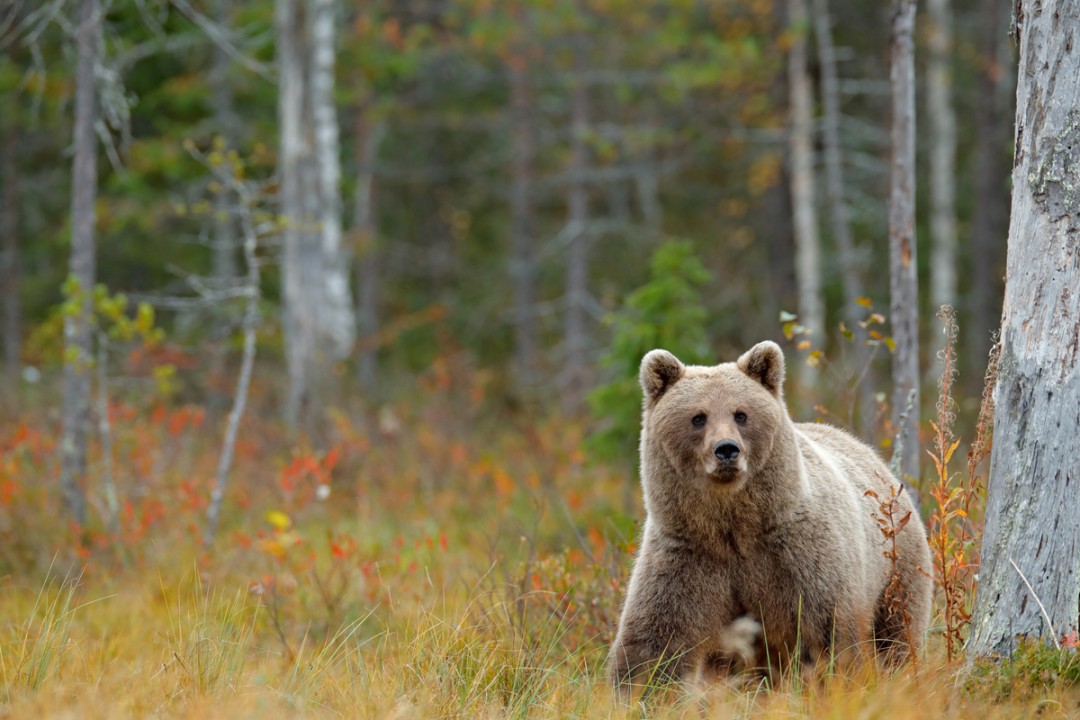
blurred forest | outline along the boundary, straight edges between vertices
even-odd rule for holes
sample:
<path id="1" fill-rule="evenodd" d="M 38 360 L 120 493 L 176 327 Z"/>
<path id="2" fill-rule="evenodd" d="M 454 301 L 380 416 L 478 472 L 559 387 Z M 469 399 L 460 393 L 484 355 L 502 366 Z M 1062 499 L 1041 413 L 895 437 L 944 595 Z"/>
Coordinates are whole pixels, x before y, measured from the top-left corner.
<path id="1" fill-rule="evenodd" d="M 515 403 L 562 399 L 565 410 L 579 411 L 585 390 L 609 379 L 597 365 L 611 342 L 610 316 L 648 277 L 650 255 L 669 238 L 685 238 L 712 276 L 699 294 L 709 358 L 729 356 L 763 337 L 779 337 L 781 312 L 796 314 L 831 358 L 858 296 L 887 309 L 888 111 L 888 5 L 815 1 L 796 24 L 787 17 L 800 2 L 636 2 L 576 0 L 326 2 L 327 28 L 316 23 L 320 3 L 142 0 L 104 2 L 93 72 L 99 189 L 96 200 L 97 283 L 154 307 L 169 349 L 183 356 L 178 392 L 194 402 L 232 393 L 223 373 L 236 357 L 244 267 L 235 193 L 215 176 L 214 163 L 234 152 L 253 211 L 309 214 L 308 227 L 292 231 L 321 238 L 325 255 L 305 277 L 290 249 L 287 226 L 259 229 L 262 311 L 259 374 L 283 367 L 299 336 L 290 323 L 315 326 L 323 380 L 374 405 L 395 396 L 435 362 L 451 362 L 484 374 L 496 396 Z M 976 391 L 1000 308 L 1007 215 L 1013 73 L 1006 3 L 962 4 L 944 29 L 921 15 L 918 28 L 917 228 L 919 268 L 923 317 L 949 302 L 959 309 L 964 379 Z M 60 359 L 54 324 L 69 266 L 72 130 L 79 2 L 7 2 L 2 24 L 4 336 L 10 390 L 24 370 L 50 378 Z M 804 73 L 810 90 L 812 208 L 821 251 L 815 278 L 797 277 L 789 134 L 789 51 L 797 39 L 807 45 Z M 306 391 L 281 382 L 276 403 L 295 420 Z M 940 107 L 927 103 L 935 46 L 946 81 Z M 940 155 L 956 157 L 944 188 L 927 177 Z M 935 328 L 925 321 L 923 367 L 932 372 Z M 951 114 L 952 137 L 942 137 L 930 115 Z M 299 142 L 295 174 L 284 151 Z M 286 279 L 291 263 L 299 284 L 291 296 Z M 319 47 L 337 49 L 328 61 L 315 59 Z M 293 38 L 280 43 L 282 12 Z M 821 310 L 799 295 L 808 286 Z M 930 232 L 944 212 L 946 230 Z"/>

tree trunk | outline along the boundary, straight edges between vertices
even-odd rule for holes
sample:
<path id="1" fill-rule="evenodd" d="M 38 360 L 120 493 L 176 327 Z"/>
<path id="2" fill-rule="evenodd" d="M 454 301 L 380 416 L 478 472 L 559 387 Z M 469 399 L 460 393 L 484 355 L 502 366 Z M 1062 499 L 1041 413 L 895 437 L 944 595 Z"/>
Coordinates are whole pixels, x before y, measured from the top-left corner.
<path id="1" fill-rule="evenodd" d="M 955 305 L 957 298 L 955 190 L 956 122 L 952 93 L 952 46 L 953 42 L 951 0 L 928 0 L 929 18 L 927 100 L 929 120 L 930 165 L 929 188 L 931 211 L 930 227 L 932 252 L 931 273 L 931 302 L 935 308 L 945 305 Z M 934 349 L 939 351 L 943 346 L 943 338 Z"/>
<path id="2" fill-rule="evenodd" d="M 511 277 L 514 283 L 514 297 L 515 357 L 518 379 L 525 388 L 534 388 L 537 382 L 537 341 L 534 309 L 536 294 L 536 264 L 534 244 L 535 222 L 533 202 L 534 126 L 533 117 L 534 111 L 533 93 L 528 75 L 527 61 L 522 53 L 512 59 L 509 70 L 510 77 L 512 128 L 511 234 L 512 240 Z"/>
<path id="3" fill-rule="evenodd" d="M 913 37 L 916 5 L 914 0 L 893 0 L 891 8 L 891 65 L 892 121 L 891 136 L 892 148 L 889 220 L 890 272 L 892 333 L 896 344 L 892 359 L 893 392 L 893 418 L 902 447 L 899 467 L 902 475 L 918 483 L 920 454 L 918 432 L 920 409 L 919 382 L 918 287 L 915 227 L 915 143 L 914 54 Z"/>
<path id="4" fill-rule="evenodd" d="M 258 236 L 251 217 L 251 199 L 238 181 L 226 181 L 233 195 L 237 197 L 237 203 L 234 213 L 239 218 L 243 236 L 242 246 L 246 269 L 245 308 L 242 322 L 243 338 L 243 348 L 239 373 L 228 419 L 221 453 L 207 511 L 207 522 L 202 539 L 204 548 L 210 548 L 214 541 L 234 456 L 240 424 L 246 408 L 256 353 L 256 334 L 259 323 L 259 305 L 261 297 L 261 273 L 257 255 Z"/>
<path id="5" fill-rule="evenodd" d="M 330 365 L 348 355 L 356 334 L 349 289 L 347 265 L 343 259 L 340 214 L 340 168 L 337 119 L 333 100 L 334 55 L 334 0 L 321 0 L 308 4 L 293 0 L 278 0 L 280 159 L 282 209 L 285 220 L 283 277 L 284 323 L 290 384 L 284 412 L 287 424 L 295 430 L 300 424 L 311 430 L 333 374 Z"/>
<path id="6" fill-rule="evenodd" d="M 85 494 L 82 486 L 87 468 L 87 441 L 90 424 L 90 391 L 92 294 L 95 282 L 95 204 L 97 191 L 96 142 L 96 95 L 94 78 L 100 35 L 101 14 L 98 0 L 82 0 L 77 31 L 78 61 L 76 80 L 71 218 L 72 231 L 69 276 L 77 280 L 81 302 L 80 313 L 66 315 L 64 319 L 65 360 L 64 364 L 61 453 L 61 488 L 67 509 L 78 524 L 85 523 Z"/>
<path id="7" fill-rule="evenodd" d="M 1019 58 L 1012 210 L 1009 232 L 999 371 L 995 393 L 995 418 L 980 576 L 968 649 L 970 656 L 1008 654 L 1015 649 L 1018 637 L 1048 638 L 1053 643 L 1080 624 L 1080 496 L 1076 459 L 1080 454 L 1080 244 L 1080 54 L 1071 49 L 1080 39 L 1080 5 L 1066 0 L 1022 1 L 1015 5 Z"/>
<path id="8" fill-rule="evenodd" d="M 314 222 L 315 211 L 309 204 L 312 197 L 308 189 L 314 186 L 311 157 L 312 150 L 305 132 L 305 110 L 308 92 L 307 88 L 305 18 L 299 0 L 277 0 L 280 148 L 281 204 L 285 225 L 283 233 L 283 293 L 284 329 L 289 386 L 284 412 L 287 425 L 295 429 L 309 400 L 316 341 L 313 288 L 318 279 L 317 255 L 310 227 Z"/>
<path id="9" fill-rule="evenodd" d="M 3 320 L 3 334 L 6 383 L 13 397 L 18 384 L 21 359 L 21 308 L 20 289 L 21 271 L 19 247 L 19 207 L 18 168 L 15 155 L 18 136 L 13 122 L 5 131 L 0 150 L 0 180 L 4 184 L 0 193 L 0 233 L 3 237 L 2 297 L 4 307 Z"/>
<path id="10" fill-rule="evenodd" d="M 799 323 L 810 331 L 812 342 L 819 345 L 824 344 L 824 305 L 822 300 L 819 239 L 815 206 L 814 177 L 812 97 L 809 75 L 807 71 L 807 12 L 805 0 L 787 0 L 788 23 L 792 33 L 792 41 L 788 59 L 788 74 L 790 101 L 791 192 L 794 216 Z M 803 387 L 812 387 L 817 377 L 816 368 L 801 362 L 797 365 Z"/>
<path id="11" fill-rule="evenodd" d="M 235 217 L 235 195 L 228 184 L 222 184 L 215 194 L 211 236 L 211 275 L 215 287 L 222 289 L 231 287 L 237 280 L 237 247 Z M 213 42 L 208 78 L 215 135 L 214 145 L 223 149 L 235 149 L 237 141 L 237 120 L 232 87 L 229 80 L 230 56 L 221 43 Z M 207 406 L 215 415 L 224 409 L 229 395 L 220 380 L 224 379 L 229 352 L 228 338 L 232 328 L 231 318 L 227 314 L 229 306 L 225 305 L 210 332 L 211 348 L 209 353 L 207 377 L 209 391 Z M 224 29 L 230 26 L 231 0 L 214 0 L 211 8 L 215 25 Z"/>
<path id="12" fill-rule="evenodd" d="M 360 340 L 358 354 L 358 379 L 368 397 L 378 390 L 378 348 L 375 342 L 379 327 L 378 308 L 379 286 L 379 242 L 375 200 L 375 165 L 381 143 L 386 131 L 386 124 L 381 121 L 373 123 L 368 119 L 368 109 L 360 107 L 357 117 L 357 173 L 354 214 L 354 231 L 358 238 L 356 273 L 357 295 L 357 325 Z"/>
<path id="13" fill-rule="evenodd" d="M 1014 78 L 1011 54 L 1006 36 L 1011 5 L 994 0 L 982 0 L 980 9 L 979 38 L 980 69 L 973 116 L 975 139 L 972 185 L 978 204 L 972 218 L 971 244 L 972 270 L 967 342 L 968 361 L 974 375 L 981 378 L 991 344 L 990 336 L 999 326 L 1001 306 L 1004 250 L 1008 231 L 1007 209 L 1009 198 L 1008 178 L 1010 167 L 1008 152 L 1014 95 L 1010 92 Z"/>
<path id="14" fill-rule="evenodd" d="M 322 291 L 320 326 L 323 344 L 329 354 L 328 360 L 339 361 L 350 356 L 356 336 L 356 325 L 349 283 L 349 265 L 342 238 L 341 165 L 338 121 L 334 97 L 335 77 L 336 35 L 338 0 L 313 0 L 311 88 L 311 105 L 313 125 L 315 132 L 315 158 L 318 170 L 317 203 L 320 210 L 316 230 L 321 236 Z"/>
<path id="15" fill-rule="evenodd" d="M 849 424 L 856 424 L 855 410 L 858 406 L 858 423 L 863 437 L 868 440 L 873 434 L 876 409 L 873 393 L 875 385 L 873 368 L 868 366 L 873 357 L 865 344 L 867 332 L 859 323 L 865 313 L 857 300 L 866 295 L 863 281 L 864 263 L 852 234 L 849 208 L 846 200 L 843 157 L 840 135 L 841 114 L 839 81 L 828 0 L 814 0 L 814 23 L 820 72 L 821 94 L 823 111 L 821 120 L 825 173 L 825 186 L 832 234 L 838 256 L 844 299 L 843 317 L 849 330 L 853 333 L 854 345 L 850 357 L 852 381 L 855 385 L 849 407 Z"/>
<path id="16" fill-rule="evenodd" d="M 585 70 L 585 37 L 576 39 L 574 51 L 575 69 L 571 102 L 571 124 L 569 180 L 567 199 L 570 241 L 567 258 L 566 278 L 565 355 L 564 362 L 565 382 L 563 390 L 564 410 L 571 415 L 580 411 L 588 376 L 589 363 L 586 356 L 588 348 L 587 316 L 588 286 L 588 247 L 590 243 L 588 232 L 588 191 L 584 177 L 587 170 L 587 156 L 586 135 L 588 131 L 588 89 L 584 80 Z"/>
<path id="17" fill-rule="evenodd" d="M 851 328 L 857 331 L 858 307 L 856 300 L 864 295 L 859 258 L 851 232 L 849 208 L 845 199 L 842 151 L 839 136 L 839 129 L 841 116 L 839 84 L 829 11 L 827 0 L 814 0 L 815 16 L 815 33 L 821 76 L 821 88 L 823 112 L 822 127 L 825 167 L 826 195 L 829 207 L 832 232 L 839 256 L 841 273 L 844 289 L 845 315 Z"/>

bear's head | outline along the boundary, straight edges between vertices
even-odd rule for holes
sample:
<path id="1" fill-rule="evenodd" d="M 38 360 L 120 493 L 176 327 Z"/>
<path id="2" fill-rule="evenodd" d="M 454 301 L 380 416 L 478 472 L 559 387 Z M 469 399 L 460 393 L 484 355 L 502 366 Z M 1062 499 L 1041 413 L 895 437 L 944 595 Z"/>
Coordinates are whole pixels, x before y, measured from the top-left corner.
<path id="1" fill-rule="evenodd" d="M 769 462 L 777 435 L 790 422 L 783 399 L 784 359 L 778 344 L 767 341 L 754 346 L 735 362 L 708 367 L 685 365 L 669 351 L 657 349 L 644 355 L 639 376 L 644 395 L 642 458 L 645 477 L 657 469 L 656 460 L 663 460 L 674 470 L 682 491 L 693 495 L 735 492 Z M 661 452 L 663 458 L 649 457 Z"/>

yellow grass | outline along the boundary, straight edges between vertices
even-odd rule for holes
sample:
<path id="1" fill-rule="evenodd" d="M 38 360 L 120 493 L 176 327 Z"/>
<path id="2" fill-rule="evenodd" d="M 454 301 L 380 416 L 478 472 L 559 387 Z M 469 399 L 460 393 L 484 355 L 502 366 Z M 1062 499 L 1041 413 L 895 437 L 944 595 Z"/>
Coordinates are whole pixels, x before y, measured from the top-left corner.
<path id="1" fill-rule="evenodd" d="M 2 706 L 7 717 L 127 718 L 148 716 L 218 718 L 323 717 L 420 718 L 443 717 L 623 717 L 633 714 L 613 700 L 599 667 L 556 647 L 533 646 L 508 632 L 493 635 L 470 620 L 470 599 L 460 591 L 431 609 L 418 606 L 394 610 L 376 630 L 357 620 L 340 628 L 323 641 L 307 644 L 291 662 L 273 638 L 257 630 L 261 608 L 225 591 L 206 590 L 189 574 L 174 591 L 151 576 L 130 576 L 86 582 L 78 592 L 83 604 L 72 609 L 61 638 L 50 637 L 45 626 L 56 619 L 40 607 L 34 612 L 36 590 L 7 581 L 0 610 L 4 618 Z M 976 718 L 1077 717 L 1080 701 L 1076 693 L 1055 693 L 1017 703 L 993 704 L 988 698 L 962 692 L 951 669 L 939 667 L 936 649 L 920 673 L 883 677 L 868 669 L 847 677 L 828 677 L 802 691 L 720 688 L 704 692 L 694 690 L 653 709 L 654 717 L 779 718 Z M 27 681 L 27 666 L 36 662 L 48 646 L 53 655 L 49 672 L 32 687 Z M 44 593 L 54 600 L 63 596 L 63 588 L 51 586 Z"/>
<path id="2" fill-rule="evenodd" d="M 382 427 L 337 418 L 327 452 L 309 452 L 256 422 L 247 427 L 219 538 L 211 551 L 197 545 L 219 434 L 186 416 L 117 409 L 117 485 L 128 502 L 118 535 L 108 535 L 99 519 L 83 530 L 68 527 L 54 498 L 53 427 L 32 417 L 0 426 L 0 692 L 0 718 L 282 718 L 305 717 L 410 718 L 596 717 L 719 718 L 975 718 L 1080 717 L 1080 694 L 1035 665 L 1045 682 L 1027 684 L 1024 674 L 994 682 L 961 680 L 957 666 L 946 667 L 940 634 L 934 636 L 918 671 L 886 676 L 867 666 L 809 684 L 781 681 L 778 688 L 735 685 L 677 691 L 648 709 L 621 707 L 609 690 L 603 666 L 630 560 L 638 507 L 622 508 L 625 484 L 635 482 L 629 470 L 589 466 L 580 448 L 584 430 L 578 424 L 553 421 L 527 428 L 491 427 L 458 406 L 433 404 L 424 408 L 396 407 L 395 425 L 384 418 Z M 331 485 L 330 498 L 319 500 L 319 484 Z"/>

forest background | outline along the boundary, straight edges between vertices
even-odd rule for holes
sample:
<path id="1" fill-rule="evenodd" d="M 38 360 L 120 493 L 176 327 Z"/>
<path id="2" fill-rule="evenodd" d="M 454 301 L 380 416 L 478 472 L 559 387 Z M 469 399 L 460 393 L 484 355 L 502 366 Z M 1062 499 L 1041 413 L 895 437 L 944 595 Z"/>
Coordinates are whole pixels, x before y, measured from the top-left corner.
<path id="1" fill-rule="evenodd" d="M 729 359 L 761 338 L 784 339 L 795 377 L 787 394 L 794 415 L 844 424 L 890 455 L 901 415 L 934 416 L 932 391 L 908 410 L 892 398 L 889 271 L 890 53 L 894 6 L 851 1 L 383 0 L 361 3 L 285 0 L 10 0 L 0 8 L 0 219 L 5 370 L 0 418 L 0 561 L 5 607 L 0 705 L 17 714 L 85 710 L 90 697 L 104 716 L 254 712 L 583 715 L 611 705 L 601 674 L 641 510 L 636 484 L 637 360 L 660 345 L 693 362 Z M 914 37 L 917 121 L 914 238 L 920 302 L 908 308 L 922 341 L 918 384 L 932 388 L 948 358 L 945 389 L 957 399 L 905 445 L 916 451 L 945 423 L 974 440 L 991 337 L 1001 314 L 1016 69 L 1008 3 L 931 1 L 919 14 Z M 909 679 L 840 678 L 817 693 L 735 694 L 716 700 L 730 714 L 883 707 L 915 691 Z M 1056 681 L 1077 667 L 1048 669 L 1036 660 L 1035 682 L 994 675 L 990 700 L 1020 715 L 1063 690 Z M 924 459 L 909 476 L 931 519 L 934 470 Z M 943 672 L 932 681 L 945 711 L 966 694 Z M 932 319 L 943 304 L 955 306 L 958 333 Z M 847 682 L 868 688 L 850 701 Z"/>

